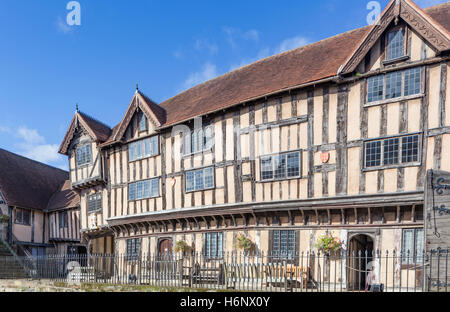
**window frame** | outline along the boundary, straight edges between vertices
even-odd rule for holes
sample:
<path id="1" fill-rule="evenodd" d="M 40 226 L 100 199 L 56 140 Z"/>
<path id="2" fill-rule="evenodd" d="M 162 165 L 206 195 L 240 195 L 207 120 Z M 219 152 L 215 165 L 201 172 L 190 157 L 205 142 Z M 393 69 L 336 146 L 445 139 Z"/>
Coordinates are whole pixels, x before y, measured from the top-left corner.
<path id="1" fill-rule="evenodd" d="M 185 185 L 184 190 L 186 194 L 191 193 L 208 190 L 215 189 L 216 181 L 215 170 L 215 166 L 206 166 L 208 167 L 196 168 L 198 169 L 187 170 L 184 175 L 184 179 Z M 196 173 L 200 171 L 203 171 L 203 176 L 202 180 L 203 186 L 202 188 L 196 188 Z M 213 185 L 210 187 L 206 187 L 206 178 L 205 171 L 207 170 L 212 170 L 212 181 Z M 188 180 L 187 182 L 188 174 L 190 174 L 193 173 L 193 181 L 194 185 L 193 190 L 189 190 L 187 189 L 188 185 Z"/>
<path id="2" fill-rule="evenodd" d="M 404 134 L 398 135 L 388 136 L 377 138 L 367 139 L 363 140 L 363 163 L 362 170 L 363 172 L 368 171 L 380 170 L 398 168 L 407 167 L 411 167 L 420 166 L 422 163 L 422 152 L 421 154 L 423 143 L 423 132 L 416 132 L 414 133 Z M 404 138 L 418 136 L 418 146 L 417 161 L 407 162 L 402 162 L 402 154 L 403 150 L 402 143 Z M 398 163 L 385 165 L 384 162 L 384 145 L 385 141 L 392 139 L 399 139 L 398 154 Z M 367 167 L 367 158 L 366 160 L 367 152 L 367 143 L 378 142 L 376 141 L 381 141 L 380 166 L 375 166 Z"/>
<path id="3" fill-rule="evenodd" d="M 298 242 L 298 235 L 296 230 L 288 229 L 275 229 L 270 231 L 269 236 L 270 234 L 270 245 L 269 247 L 270 251 L 269 258 L 270 256 L 269 263 L 276 263 L 285 261 L 288 263 L 297 263 L 298 258 L 297 253 L 299 249 Z M 282 255 L 282 246 L 281 242 L 282 236 L 282 232 L 287 232 L 287 239 L 286 244 L 287 248 L 287 252 L 285 256 Z M 279 252 L 277 256 L 274 255 L 275 251 L 274 246 L 275 248 L 275 233 L 279 231 L 278 246 L 277 251 Z M 294 249 L 291 253 L 291 259 L 289 256 L 289 247 L 292 247 L 291 242 L 293 245 Z M 291 234 L 293 234 L 293 243 L 291 240 Z"/>
<path id="4" fill-rule="evenodd" d="M 403 60 L 406 57 L 408 57 L 408 53 L 407 49 L 408 45 L 408 33 L 406 25 L 402 25 L 394 27 L 385 33 L 385 49 L 384 51 L 385 55 L 384 62 L 389 64 L 394 62 Z M 392 33 L 397 32 L 402 30 L 403 34 L 403 44 L 402 48 L 403 54 L 400 56 L 393 58 L 388 58 L 389 56 L 389 35 Z"/>
<path id="5" fill-rule="evenodd" d="M 58 213 L 59 225 L 59 229 L 64 229 L 69 227 L 68 218 L 68 211 L 66 210 L 64 211 L 59 211 Z"/>
<path id="6" fill-rule="evenodd" d="M 160 136 L 158 135 L 153 135 L 144 138 L 140 138 L 136 140 L 128 142 L 127 145 L 127 151 L 128 163 L 136 162 L 137 161 L 151 158 L 159 156 L 161 152 L 160 141 Z M 143 148 L 144 150 L 141 157 L 136 157 L 134 158 L 130 157 L 131 151 L 133 149 L 135 155 L 136 153 L 136 147 L 138 143 L 142 143 L 141 150 L 141 152 Z M 150 155 L 145 155 L 145 141 L 149 140 L 149 145 L 152 152 L 151 151 Z M 157 152 L 153 152 L 153 143 L 152 139 L 153 139 L 156 138 L 156 142 Z M 133 148 L 131 147 L 134 146 Z"/>
<path id="7" fill-rule="evenodd" d="M 140 115 L 139 124 L 139 132 L 144 132 L 148 131 L 148 119 L 144 113 L 142 113 L 141 117 Z M 144 129 L 142 128 L 143 122 L 143 120 L 145 120 L 144 123 Z"/>
<path id="8" fill-rule="evenodd" d="M 142 242 L 141 238 L 128 238 L 130 239 L 126 239 L 126 244 L 125 248 L 126 252 L 125 259 L 126 257 L 126 261 L 135 261 L 139 259 L 141 255 L 141 252 Z M 131 249 L 131 253 L 129 252 Z"/>
<path id="9" fill-rule="evenodd" d="M 160 177 L 156 177 L 154 178 L 148 179 L 131 182 L 128 185 L 128 202 L 134 202 L 142 200 L 156 198 L 161 197 L 160 181 L 161 179 Z M 153 181 L 157 181 L 156 180 L 158 181 L 158 191 L 157 195 L 152 195 L 152 191 Z M 141 184 L 142 186 L 142 198 L 137 198 L 138 190 L 137 185 Z M 145 182 L 149 182 L 148 189 L 149 193 L 149 197 L 145 196 Z M 131 195 L 130 189 L 134 184 L 134 197 L 132 200 L 130 197 L 130 193 Z"/>
<path id="10" fill-rule="evenodd" d="M 183 149 L 182 154 L 183 157 L 187 157 L 198 154 L 211 151 L 214 144 L 215 134 L 213 125 L 207 125 L 201 128 L 190 130 L 189 135 L 189 142 L 187 141 L 187 137 L 183 137 L 182 141 L 183 145 Z M 202 134 L 202 148 L 198 150 L 193 151 L 194 141 L 193 137 L 194 133 L 197 133 L 197 138 L 194 142 L 199 142 L 198 138 L 200 131 Z M 189 153 L 186 149 L 188 145 L 187 143 L 189 143 L 190 148 L 189 149 Z M 210 133 L 210 137 L 207 136 L 208 130 Z M 211 147 L 206 143 L 211 142 Z"/>
<path id="11" fill-rule="evenodd" d="M 19 208 L 15 208 L 15 210 L 14 223 L 18 225 L 29 226 L 31 226 L 32 216 L 31 218 L 32 211 L 29 209 Z M 28 217 L 26 221 L 24 218 L 24 214 L 25 210 L 28 214 L 27 215 Z M 20 215 L 20 219 L 17 217 Z M 20 214 L 19 213 L 20 211 Z"/>
<path id="12" fill-rule="evenodd" d="M 75 162 L 77 167 L 83 167 L 88 166 L 92 164 L 92 158 L 93 160 L 92 153 L 92 143 L 90 142 L 86 142 L 88 143 L 82 143 L 76 146 L 75 151 Z M 89 146 L 89 159 L 81 163 L 79 161 L 79 155 L 78 151 Z"/>
<path id="13" fill-rule="evenodd" d="M 415 66 L 403 69 L 384 72 L 380 74 L 373 75 L 367 78 L 365 84 L 365 102 L 364 106 L 367 107 L 375 106 L 390 103 L 398 102 L 405 99 L 412 99 L 424 96 L 424 66 Z M 405 76 L 406 71 L 410 70 L 420 68 L 420 88 L 419 93 L 405 95 L 405 89 L 406 83 L 405 79 L 406 75 Z M 386 76 L 390 74 L 398 73 L 399 71 L 401 74 L 401 95 L 397 97 L 389 98 L 386 97 Z M 379 77 L 383 77 L 383 90 L 382 99 L 373 101 L 369 101 L 369 80 L 372 78 L 377 78 Z"/>
<path id="14" fill-rule="evenodd" d="M 425 232 L 424 228 L 403 228 L 402 230 L 401 247 L 401 255 L 400 259 L 402 266 L 403 269 L 408 268 L 408 266 L 414 266 L 418 264 L 423 264 L 425 259 L 422 259 L 422 262 L 418 261 L 419 255 L 418 257 L 417 244 L 417 233 L 422 230 L 422 256 L 424 255 L 425 247 Z M 403 249 L 405 248 L 404 244 L 405 234 L 406 231 L 412 231 L 413 233 L 413 255 L 410 254 L 409 260 L 404 260 L 405 258 L 408 259 L 407 254 L 407 250 Z"/>
<path id="15" fill-rule="evenodd" d="M 222 232 L 208 232 L 203 235 L 205 235 L 204 252 L 205 259 L 210 260 L 218 260 L 223 259 L 224 255 L 224 233 Z M 208 248 L 212 247 L 208 247 L 211 242 L 210 238 L 209 237 L 213 235 L 217 235 L 215 237 L 215 252 L 212 256 L 210 252 L 208 252 Z M 220 244 L 221 249 L 219 252 L 219 241 L 221 241 Z"/>
<path id="16" fill-rule="evenodd" d="M 287 180 L 298 179 L 302 177 L 302 150 L 296 150 L 294 151 L 283 152 L 277 153 L 264 155 L 259 157 L 259 181 L 264 183 L 274 181 L 283 181 Z M 277 157 L 278 156 L 285 156 L 285 177 L 275 177 L 276 168 L 275 167 L 275 162 L 273 157 Z M 294 176 L 289 176 L 288 156 L 292 154 L 298 154 L 298 175 Z M 262 166 L 263 161 L 267 161 L 268 157 L 271 159 L 272 169 L 272 178 L 263 179 L 263 164 Z"/>
<path id="17" fill-rule="evenodd" d="M 91 194 L 87 196 L 87 204 L 88 214 L 92 213 L 96 213 L 102 211 L 103 206 L 102 199 L 103 201 L 102 193 L 100 192 L 96 192 L 98 193 Z M 95 209 L 94 210 L 90 210 L 89 207 L 89 203 L 93 201 L 95 201 L 94 205 Z M 91 198 L 95 196 L 95 197 L 99 197 L 101 198 L 91 199 Z M 98 206 L 99 203 L 99 208 Z"/>

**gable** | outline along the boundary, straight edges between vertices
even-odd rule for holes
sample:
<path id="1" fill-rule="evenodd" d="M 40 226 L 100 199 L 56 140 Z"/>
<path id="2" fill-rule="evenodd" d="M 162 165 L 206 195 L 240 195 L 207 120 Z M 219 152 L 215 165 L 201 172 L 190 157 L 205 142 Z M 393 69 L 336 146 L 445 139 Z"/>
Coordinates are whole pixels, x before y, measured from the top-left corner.
<path id="1" fill-rule="evenodd" d="M 432 46 L 404 21 L 399 21 L 396 26 L 394 21 L 378 39 L 367 53 L 361 62 L 355 70 L 356 72 L 361 74 L 375 71 L 391 64 L 402 62 L 416 62 L 435 57 L 438 52 Z M 389 34 L 399 30 L 402 30 L 404 36 L 403 41 L 404 56 L 400 59 L 392 61 L 387 60 L 388 46 L 388 38 Z"/>
<path id="2" fill-rule="evenodd" d="M 82 133 L 88 135 L 92 141 L 100 143 L 106 141 L 111 134 L 112 130 L 107 126 L 95 119 L 81 112 L 77 111 L 74 116 L 72 120 L 68 130 L 59 149 L 59 153 L 67 155 L 73 140 L 78 137 L 82 135 Z"/>
<path id="3" fill-rule="evenodd" d="M 363 38 L 360 43 L 344 64 L 341 73 L 346 74 L 353 72 L 361 65 L 368 55 L 373 54 L 373 49 L 377 49 L 384 40 L 384 36 L 388 30 L 399 25 L 407 25 L 410 30 L 416 35 L 422 38 L 426 42 L 428 46 L 434 50 L 436 55 L 446 51 L 450 50 L 450 37 L 446 29 L 441 26 L 428 15 L 409 0 L 391 0 L 391 1 L 378 19 Z"/>
<path id="4" fill-rule="evenodd" d="M 165 122 L 165 110 L 137 90 L 130 103 L 123 119 L 114 131 L 112 138 L 105 143 L 111 143 L 116 141 L 120 141 L 124 139 L 136 138 L 136 131 L 139 131 L 138 126 L 140 118 L 145 114 L 147 121 L 147 129 L 146 134 L 150 134 L 153 132 Z"/>

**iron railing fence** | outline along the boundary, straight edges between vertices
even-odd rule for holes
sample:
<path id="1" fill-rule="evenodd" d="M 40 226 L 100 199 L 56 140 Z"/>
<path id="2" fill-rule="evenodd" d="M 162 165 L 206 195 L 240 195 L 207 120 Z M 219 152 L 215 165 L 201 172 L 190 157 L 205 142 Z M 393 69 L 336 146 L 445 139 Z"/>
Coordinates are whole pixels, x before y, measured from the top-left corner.
<path id="1" fill-rule="evenodd" d="M 290 253 L 284 255 L 261 253 L 251 253 L 241 252 L 225 253 L 219 258 L 210 258 L 201 253 L 153 254 L 130 255 L 120 254 L 109 255 L 103 254 L 79 255 L 49 255 L 42 257 L 16 259 L 12 257 L 0 258 L 1 272 L 21 268 L 12 264 L 18 260 L 25 264 L 27 277 L 73 283 L 86 282 L 108 284 L 142 284 L 160 287 L 186 287 L 206 289 L 227 289 L 243 291 L 298 292 L 362 292 L 366 291 L 409 292 L 448 291 L 450 287 L 449 278 L 449 250 L 437 250 L 427 253 L 423 252 L 419 254 L 391 252 L 333 252 L 329 253 L 313 252 Z M 19 276 L 16 272 L 10 271 L 11 275 Z"/>

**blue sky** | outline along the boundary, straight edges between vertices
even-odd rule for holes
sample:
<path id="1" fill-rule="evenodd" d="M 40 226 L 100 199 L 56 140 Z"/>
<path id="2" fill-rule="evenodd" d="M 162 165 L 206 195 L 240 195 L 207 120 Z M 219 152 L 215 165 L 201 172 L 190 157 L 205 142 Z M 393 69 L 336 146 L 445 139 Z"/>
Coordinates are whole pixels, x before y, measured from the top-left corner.
<path id="1" fill-rule="evenodd" d="M 367 25 L 368 0 L 333 0 L 313 1 L 291 0 L 276 1 L 272 0 L 218 1 L 81 0 L 81 26 L 69 26 L 66 21 L 68 0 L 37 1 L 33 0 L 0 0 L 0 142 L 0 147 L 54 166 L 67 169 L 67 158 L 57 154 L 57 150 L 69 125 L 77 102 L 81 110 L 99 119 L 112 127 L 121 120 L 138 82 L 142 91 L 158 103 L 192 86 L 264 57 L 323 39 L 349 30 Z M 436 0 L 416 1 L 422 8 L 447 1 Z M 384 0 L 379 2 L 384 9 L 389 0 Z"/>

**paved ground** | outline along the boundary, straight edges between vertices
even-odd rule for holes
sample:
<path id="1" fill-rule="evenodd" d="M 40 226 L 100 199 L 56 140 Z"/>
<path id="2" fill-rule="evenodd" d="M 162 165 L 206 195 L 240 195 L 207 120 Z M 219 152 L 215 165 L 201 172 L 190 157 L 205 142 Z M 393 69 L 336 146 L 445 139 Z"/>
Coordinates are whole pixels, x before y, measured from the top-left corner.
<path id="1" fill-rule="evenodd" d="M 210 289 L 193 289 L 183 288 L 161 287 L 157 287 L 142 285 L 119 285 L 97 284 L 84 283 L 80 285 L 72 285 L 62 282 L 56 282 L 45 280 L 0 280 L 0 292 L 209 292 L 214 291 Z"/>

